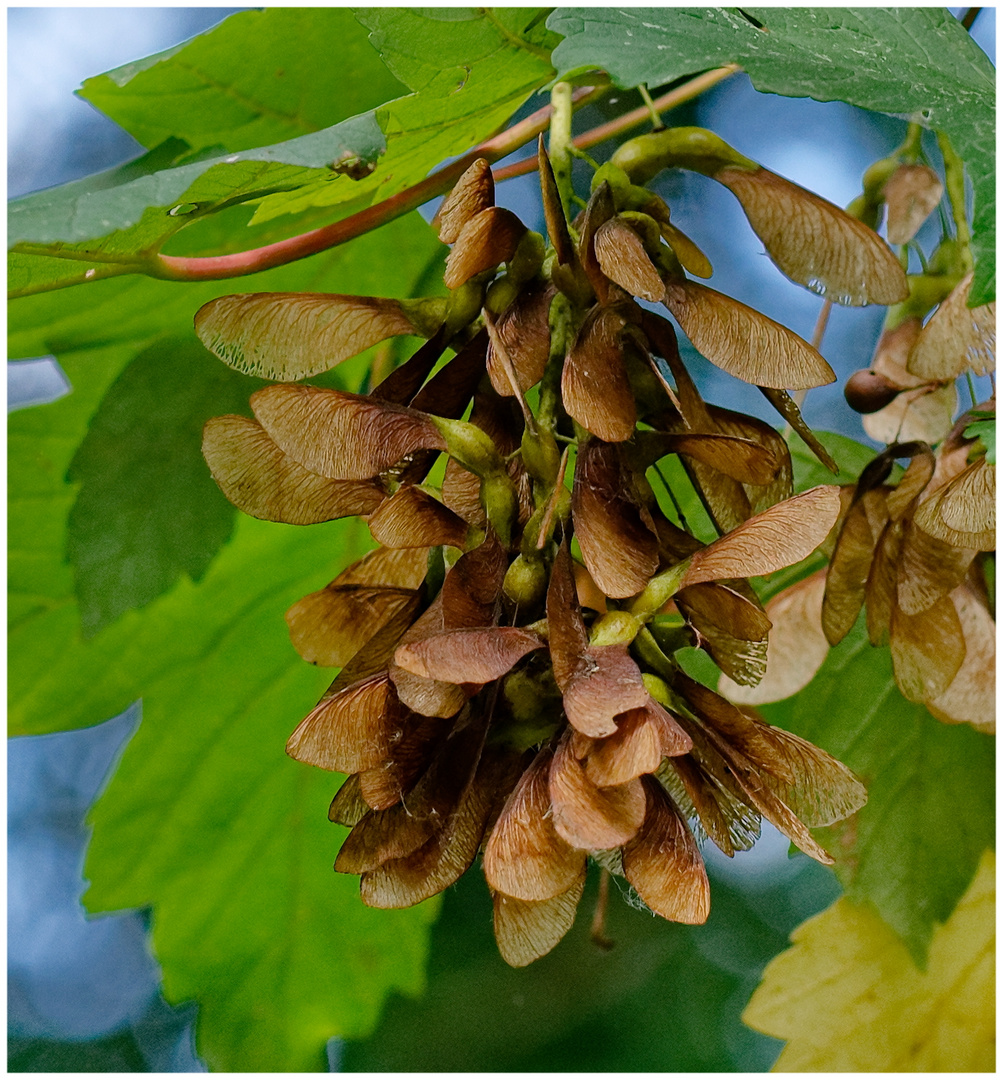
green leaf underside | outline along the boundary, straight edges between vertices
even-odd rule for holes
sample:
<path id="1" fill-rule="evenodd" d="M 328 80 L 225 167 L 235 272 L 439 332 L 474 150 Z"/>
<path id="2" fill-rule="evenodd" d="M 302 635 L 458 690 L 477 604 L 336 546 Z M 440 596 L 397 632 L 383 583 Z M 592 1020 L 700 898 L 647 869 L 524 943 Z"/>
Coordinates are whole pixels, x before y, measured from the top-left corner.
<path id="1" fill-rule="evenodd" d="M 973 244 L 977 271 L 968 302 L 974 307 L 991 301 L 995 292 L 995 70 L 958 21 L 942 8 L 817 8 L 577 8 L 559 9 L 547 19 L 549 28 L 565 36 L 552 57 L 562 77 L 598 67 L 605 69 L 620 87 L 655 86 L 729 62 L 740 64 L 759 91 L 826 101 L 840 100 L 865 108 L 919 120 L 927 126 L 945 131 L 969 167 L 975 193 Z M 742 11 L 767 28 L 758 30 Z"/>
<path id="2" fill-rule="evenodd" d="M 466 151 L 498 130 L 527 98 L 549 80 L 554 70 L 533 39 L 540 34 L 528 28 L 541 9 L 438 9 L 374 8 L 358 10 L 357 17 L 370 31 L 370 39 L 393 73 L 414 92 L 382 106 L 376 113 L 388 147 L 373 175 L 356 183 L 355 190 L 375 204 L 419 181 L 439 162 Z M 305 184 L 300 192 L 278 193 L 261 201 L 254 222 L 265 222 L 277 216 L 336 204 L 344 195 L 344 184 Z"/>
<path id="3" fill-rule="evenodd" d="M 240 202 L 257 202 L 252 226 L 283 219 L 276 227 L 282 237 L 298 229 L 290 214 L 308 214 L 312 226 L 321 210 L 328 221 L 380 202 L 419 181 L 444 159 L 462 152 L 493 134 L 532 92 L 546 82 L 554 71 L 535 45 L 528 49 L 518 36 L 518 28 L 530 22 L 536 10 L 519 9 L 511 14 L 512 29 L 486 13 L 464 21 L 448 21 L 408 9 L 376 9 L 362 13 L 373 34 L 419 33 L 420 41 L 441 61 L 437 76 L 412 94 L 319 131 L 270 146 L 218 154 L 185 165 L 173 135 L 168 147 L 101 178 L 95 191 L 88 180 L 28 196 L 10 204 L 8 244 L 16 247 L 9 264 L 9 290 L 16 296 L 82 281 L 89 269 L 97 279 L 126 269 L 141 270 L 143 261 L 186 225 Z M 376 166 L 372 174 L 356 180 L 332 170 L 331 165 L 347 161 Z M 251 229 L 255 245 L 278 237 Z M 404 62 L 398 70 L 420 82 Z M 200 39 L 205 43 L 228 23 Z"/>
<path id="4" fill-rule="evenodd" d="M 70 466 L 68 477 L 80 487 L 68 521 L 68 555 L 74 566 L 83 630 L 88 637 L 132 608 L 138 608 L 170 589 L 182 573 L 198 581 L 231 532 L 236 511 L 214 483 L 200 451 L 202 428 L 211 416 L 248 411 L 248 397 L 267 383 L 249 378 L 215 362 L 193 336 L 165 338 L 137 355 L 106 393 Z"/>
<path id="5" fill-rule="evenodd" d="M 814 833 L 836 860 L 835 870 L 851 899 L 872 903 L 884 920 L 900 935 L 922 968 L 935 924 L 944 922 L 971 881 L 983 850 L 994 845 L 994 740 L 967 727 L 941 724 L 922 706 L 904 700 L 894 682 L 889 650 L 870 646 L 862 619 L 842 643 L 832 650 L 809 686 L 788 700 L 759 707 L 764 718 L 823 747 L 856 772 L 868 788 L 869 802 L 849 820 Z"/>
<path id="6" fill-rule="evenodd" d="M 326 1040 L 335 1035 L 363 1035 L 376 1020 L 381 998 L 393 986 L 410 995 L 420 991 L 426 954 L 426 929 L 435 914 L 435 903 L 402 912 L 369 911 L 361 904 L 356 880 L 335 875 L 331 865 L 343 832 L 326 821 L 326 806 L 337 787 L 337 777 L 292 761 L 282 751 L 289 732 L 321 694 L 331 675 L 303 663 L 288 642 L 283 614 L 291 603 L 329 578 L 336 561 L 358 554 L 367 536 L 357 521 L 301 530 L 241 518 L 234 537 L 198 587 L 183 583 L 142 615 L 130 614 L 101 636 L 104 648 L 90 655 L 96 671 L 110 665 L 134 669 L 131 686 L 144 694 L 144 717 L 108 788 L 89 816 L 94 830 L 84 873 L 93 883 L 84 900 L 91 912 L 154 905 L 153 949 L 164 970 L 164 993 L 170 1002 L 199 999 L 198 1049 L 212 1067 L 229 1071 L 294 1071 L 320 1068 Z"/>
<path id="7" fill-rule="evenodd" d="M 333 126 L 401 95 L 406 90 L 391 74 L 370 45 L 366 31 L 348 8 L 278 8 L 236 12 L 216 27 L 172 49 L 86 80 L 78 93 L 149 149 L 172 137 L 183 140 L 193 150 L 217 146 L 229 153 L 283 141 Z M 346 79 L 346 70 L 356 74 Z"/>
<path id="8" fill-rule="evenodd" d="M 621 878 L 612 880 L 604 931 L 615 947 L 605 952 L 590 939 L 589 930 L 596 902 L 597 867 L 592 866 L 574 926 L 552 952 L 523 969 L 510 969 L 499 956 L 491 930 L 491 906 L 481 873 L 471 871 L 444 898 L 442 917 L 433 932 L 428 991 L 416 1001 L 393 997 L 375 1033 L 364 1042 L 347 1044 L 339 1065 L 344 1072 L 589 1073 L 755 1072 L 768 1070 L 781 1046 L 743 1026 L 738 1018 L 767 961 L 786 946 L 788 934 L 800 921 L 831 903 L 839 889 L 829 871 L 801 856 L 767 878 L 744 882 L 741 891 L 712 873 L 710 919 L 698 928 L 672 924 L 630 907 L 630 891 Z"/>
<path id="9" fill-rule="evenodd" d="M 9 419 L 9 594 L 11 678 L 10 719 L 12 734 L 34 734 L 83 726 L 107 719 L 133 700 L 95 696 L 99 683 L 84 661 L 73 676 L 50 667 L 78 637 L 79 617 L 67 551 L 67 516 L 79 489 L 65 477 L 101 400 L 118 375 L 136 356 L 162 338 L 192 338 L 192 316 L 202 303 L 233 290 L 231 282 L 180 284 L 144 279 L 123 279 L 14 301 L 9 310 L 9 356 L 57 355 L 74 391 L 57 402 L 16 412 Z M 431 229 L 415 214 L 331 251 L 242 281 L 244 289 L 379 293 L 412 296 L 430 261 L 442 250 Z M 46 693 L 61 682 L 81 699 L 79 709 L 47 708 Z M 226 367 L 202 349 L 203 382 Z M 402 248 L 412 253 L 413 262 L 395 257 Z M 134 447 L 141 458 L 145 453 L 138 436 Z M 170 379 L 170 359 L 165 359 L 164 378 Z M 114 627 L 93 639 L 98 646 Z M 38 711 L 29 702 L 40 694 Z"/>

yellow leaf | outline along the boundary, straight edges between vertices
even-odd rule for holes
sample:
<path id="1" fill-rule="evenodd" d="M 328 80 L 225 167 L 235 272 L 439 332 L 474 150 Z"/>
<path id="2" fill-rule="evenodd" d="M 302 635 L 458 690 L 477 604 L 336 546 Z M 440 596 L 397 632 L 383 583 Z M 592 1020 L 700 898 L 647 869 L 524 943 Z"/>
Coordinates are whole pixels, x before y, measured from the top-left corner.
<path id="1" fill-rule="evenodd" d="M 934 932 L 926 973 L 918 970 L 897 935 L 869 908 L 843 898 L 798 928 L 792 935 L 793 947 L 771 961 L 742 1018 L 747 1025 L 788 1042 L 773 1071 L 878 1072 L 990 1072 L 995 1070 L 995 855 L 985 852 L 973 882 L 946 923 Z"/>

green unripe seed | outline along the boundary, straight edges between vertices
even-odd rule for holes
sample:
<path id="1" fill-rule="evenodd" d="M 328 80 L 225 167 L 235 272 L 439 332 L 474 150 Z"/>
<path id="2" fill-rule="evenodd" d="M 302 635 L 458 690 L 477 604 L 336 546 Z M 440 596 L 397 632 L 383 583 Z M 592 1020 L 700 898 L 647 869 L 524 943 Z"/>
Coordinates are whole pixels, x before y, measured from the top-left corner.
<path id="1" fill-rule="evenodd" d="M 590 635 L 590 646 L 602 646 L 628 644 L 632 642 L 643 625 L 642 620 L 625 611 L 613 610 L 604 615 L 593 625 Z"/>
<path id="2" fill-rule="evenodd" d="M 545 565 L 541 558 L 529 558 L 524 554 L 519 554 L 508 568 L 503 583 L 503 590 L 507 598 L 522 608 L 531 607 L 541 602 L 546 592 L 548 577 Z"/>
<path id="3" fill-rule="evenodd" d="M 594 192 L 604 181 L 609 184 L 617 209 L 621 207 L 622 200 L 626 198 L 631 186 L 630 179 L 624 169 L 611 162 L 606 162 L 593 175 L 590 191 Z"/>
<path id="4" fill-rule="evenodd" d="M 507 264 L 508 276 L 514 284 L 520 287 L 541 272 L 546 251 L 546 242 L 541 234 L 528 229 L 521 239 L 512 258 Z"/>
<path id="5" fill-rule="evenodd" d="M 512 481 L 506 471 L 481 479 L 481 501 L 490 524 L 498 536 L 503 545 L 507 548 L 511 545 L 514 525 L 518 515 L 518 496 Z"/>
<path id="6" fill-rule="evenodd" d="M 450 306 L 450 300 L 444 297 L 432 297 L 430 298 L 406 299 L 399 301 L 401 310 L 412 324 L 419 335 L 426 338 L 431 338 L 443 323 L 447 320 Z"/>
<path id="7" fill-rule="evenodd" d="M 500 316 L 519 295 L 520 287 L 507 273 L 496 278 L 489 287 L 485 296 L 484 307 L 496 317 Z"/>
<path id="8" fill-rule="evenodd" d="M 540 428 L 534 433 L 524 427 L 521 447 L 522 459 L 531 477 L 541 485 L 551 488 L 556 480 L 561 456 L 556 441 L 551 433 L 544 428 Z"/>
<path id="9" fill-rule="evenodd" d="M 456 334 L 480 315 L 484 300 L 486 281 L 491 271 L 477 275 L 452 291 L 448 301 L 448 311 L 445 319 L 449 336 Z"/>
<path id="10" fill-rule="evenodd" d="M 490 436 L 477 426 L 468 422 L 437 417 L 430 417 L 447 444 L 447 452 L 461 465 L 482 479 L 502 474 L 507 477 L 504 462 Z"/>

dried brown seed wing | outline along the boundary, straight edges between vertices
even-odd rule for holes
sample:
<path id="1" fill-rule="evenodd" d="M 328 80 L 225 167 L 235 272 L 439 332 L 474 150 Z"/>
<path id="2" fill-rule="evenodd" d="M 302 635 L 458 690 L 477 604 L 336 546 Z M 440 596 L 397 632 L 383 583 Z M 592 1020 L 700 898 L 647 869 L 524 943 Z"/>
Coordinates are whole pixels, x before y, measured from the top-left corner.
<path id="1" fill-rule="evenodd" d="M 195 330 L 205 346 L 225 363 L 243 373 L 279 381 L 294 381 L 324 372 L 381 341 L 396 335 L 430 334 L 436 327 L 424 326 L 425 334 L 396 299 L 312 293 L 264 293 L 222 296 L 203 306 L 195 316 Z"/>
<path id="2" fill-rule="evenodd" d="M 483 737 L 483 723 L 475 721 L 449 737 L 429 762 L 416 786 L 408 794 L 405 803 L 367 814 L 355 827 L 344 843 L 335 866 L 338 872 L 363 873 L 391 860 L 404 858 L 416 851 L 445 826 L 461 800 L 477 766 Z M 410 728 L 416 717 L 407 716 L 406 727 Z"/>
<path id="3" fill-rule="evenodd" d="M 328 667 L 344 667 L 380 630 L 392 626 L 398 637 L 411 625 L 420 603 L 420 596 L 416 590 L 348 584 L 332 584 L 301 599 L 286 612 L 286 619 L 293 646 L 302 657 L 310 663 Z"/>
<path id="4" fill-rule="evenodd" d="M 454 459 L 450 458 L 447 462 L 441 490 L 444 504 L 475 528 L 482 528 L 486 527 L 486 514 L 480 499 L 481 484 L 480 479 L 457 463 Z"/>
<path id="5" fill-rule="evenodd" d="M 351 684 L 330 696 L 326 695 L 299 725 L 286 743 L 286 751 L 293 758 L 321 768 L 339 772 L 352 773 L 371 767 L 387 757 L 393 742 L 402 729 L 405 713 L 385 671 Z"/>
<path id="6" fill-rule="evenodd" d="M 568 353 L 562 372 L 561 394 L 564 405 L 570 415 L 589 431 L 608 442 L 624 441 L 633 434 L 637 416 L 634 398 L 625 366 L 621 336 L 625 323 L 624 317 L 613 308 L 595 307 L 588 315 Z"/>
<path id="7" fill-rule="evenodd" d="M 579 447 L 571 500 L 575 529 L 585 564 L 596 583 L 607 596 L 621 598 L 634 595 L 643 590 L 658 567 L 658 540 L 650 514 L 634 495 L 631 473 L 617 446 L 590 439 Z"/>
<path id="8" fill-rule="evenodd" d="M 758 763 L 777 770 L 782 779 L 793 781 L 794 775 L 788 771 L 784 760 L 772 762 L 774 745 L 768 725 L 748 714 L 720 695 L 680 672 L 674 686 L 683 695 L 694 714 L 700 719 L 703 725 L 724 738 L 728 744 Z"/>
<path id="9" fill-rule="evenodd" d="M 695 433 L 683 433 L 667 437 L 672 452 L 685 454 L 739 481 L 759 486 L 768 485 L 776 479 L 780 464 L 768 448 L 747 438 L 721 434 Z"/>
<path id="10" fill-rule="evenodd" d="M 446 270 L 443 279 L 448 289 L 455 289 L 482 271 L 496 267 L 512 258 L 520 241 L 527 230 L 525 226 L 514 213 L 504 208 L 490 207 L 479 212 L 465 223 L 446 262 Z"/>
<path id="11" fill-rule="evenodd" d="M 907 367 L 910 373 L 928 382 L 952 379 L 971 369 L 976 375 L 985 375 L 995 369 L 995 302 L 975 308 L 968 308 L 968 299 L 974 274 L 970 271 L 940 305 L 923 328 L 909 356 Z"/>
<path id="12" fill-rule="evenodd" d="M 598 787 L 619 785 L 657 769 L 663 756 L 658 726 L 644 708 L 630 710 L 619 717 L 615 733 L 603 739 L 590 740 L 585 758 L 585 768 L 588 779 Z"/>
<path id="13" fill-rule="evenodd" d="M 598 788 L 588 778 L 583 767 L 573 754 L 569 738 L 564 738 L 558 746 L 549 770 L 549 784 L 554 826 L 558 834 L 571 845 L 584 851 L 608 849 L 622 846 L 636 834 L 644 819 L 645 797 L 641 781 L 636 779 L 622 785 Z"/>
<path id="14" fill-rule="evenodd" d="M 609 298 L 610 291 L 608 280 L 601 270 L 596 254 L 594 242 L 595 234 L 602 225 L 613 217 L 615 209 L 612 193 L 608 183 L 604 181 L 592 193 L 580 223 L 580 238 L 578 248 L 579 259 L 587 277 L 601 304 L 605 304 Z"/>
<path id="15" fill-rule="evenodd" d="M 456 723 L 452 718 L 426 717 L 413 713 L 408 719 L 402 738 L 394 743 L 392 758 L 358 774 L 359 787 L 363 800 L 374 810 L 384 810 L 401 801 L 414 788 L 415 783 L 438 752 L 441 745 Z"/>
<path id="16" fill-rule="evenodd" d="M 774 778 L 762 773 L 740 752 L 729 746 L 711 730 L 708 735 L 725 761 L 736 784 L 747 802 L 806 854 L 825 865 L 831 865 L 834 860 L 813 838 L 804 823 L 773 789 Z"/>
<path id="17" fill-rule="evenodd" d="M 793 494 L 793 468 L 788 445 L 775 428 L 760 419 L 710 404 L 707 408 L 710 425 L 708 429 L 719 433 L 747 439 L 757 443 L 771 455 L 774 463 L 775 477 L 764 485 L 756 485 L 745 482 L 743 486 L 749 505 L 749 514 L 757 513 L 778 502 L 788 498 Z M 701 470 L 702 477 L 706 470 Z"/>
<path id="18" fill-rule="evenodd" d="M 886 230 L 889 243 L 904 244 L 913 238 L 940 201 L 945 189 L 935 171 L 928 166 L 916 163 L 910 164 L 903 163 L 899 165 L 884 185 L 882 193 L 887 207 L 887 223 Z"/>
<path id="19" fill-rule="evenodd" d="M 484 873 L 490 887 L 508 896 L 527 901 L 539 901 L 553 898 L 573 887 L 585 870 L 585 854 L 569 845 L 555 830 L 551 810 L 548 780 L 553 753 L 545 748 L 538 753 L 509 796 L 492 830 L 484 850 Z"/>
<path id="20" fill-rule="evenodd" d="M 770 622 L 762 608 L 741 594 L 720 583 L 701 583 L 681 591 L 675 598 L 678 609 L 700 636 L 700 646 L 708 652 L 725 674 L 746 686 L 756 686 L 765 674 Z"/>
<path id="21" fill-rule="evenodd" d="M 457 419 L 463 416 L 484 373 L 486 352 L 488 340 L 487 332 L 482 329 L 419 390 L 409 402 L 411 409 L 431 412 L 440 417 Z"/>
<path id="22" fill-rule="evenodd" d="M 691 752 L 693 745 L 692 739 L 676 718 L 659 703 L 653 699 L 649 699 L 646 709 L 649 719 L 655 726 L 658 732 L 662 755 L 666 757 L 675 757 Z"/>
<path id="23" fill-rule="evenodd" d="M 470 867 L 480 847 L 492 809 L 498 796 L 507 794 L 518 779 L 521 756 L 499 752 L 489 747 L 484 749 L 474 776 L 445 825 L 421 848 L 411 856 L 388 863 L 362 876 L 361 893 L 364 903 L 374 907 L 409 907 L 450 886 Z"/>
<path id="24" fill-rule="evenodd" d="M 754 576 L 769 573 L 799 561 L 808 555 L 825 540 L 839 513 L 840 507 L 839 489 L 834 486 L 818 486 L 767 509 L 692 556 L 690 567 L 682 581 L 681 587 L 703 581 Z"/>
<path id="25" fill-rule="evenodd" d="M 884 491 L 874 489 L 867 492 L 851 506 L 845 517 L 829 566 L 821 611 L 822 625 L 827 641 L 833 646 L 842 640 L 854 625 L 864 601 L 865 589 L 881 530 L 887 520 Z M 869 518 L 869 510 L 880 515 L 880 528 L 876 531 Z"/>
<path id="26" fill-rule="evenodd" d="M 424 716 L 446 718 L 455 716 L 467 701 L 468 694 L 459 686 L 442 681 L 425 679 L 401 668 L 392 660 L 393 651 L 391 651 L 388 670 L 400 701 L 411 710 Z M 443 631 L 442 604 L 441 591 L 422 615 L 400 639 L 399 645 L 407 645 Z"/>
<path id="27" fill-rule="evenodd" d="M 782 729 L 766 725 L 772 747 L 770 763 L 753 761 L 769 768 L 761 774 L 761 779 L 804 824 L 811 827 L 826 826 L 845 819 L 862 807 L 867 799 L 867 792 L 860 780 L 842 763 L 813 744 Z M 790 782 L 781 776 L 782 771 L 794 777 Z M 782 761 L 785 768 L 775 767 Z"/>
<path id="28" fill-rule="evenodd" d="M 564 709 L 570 723 L 577 731 L 594 738 L 601 738 L 616 733 L 615 717 L 632 709 L 646 707 L 649 700 L 639 669 L 629 654 L 627 645 L 588 646 L 563 689 Z"/>
<path id="29" fill-rule="evenodd" d="M 351 827 L 357 824 L 371 808 L 366 802 L 362 794 L 358 775 L 351 775 L 346 778 L 331 802 L 328 815 L 330 821 Z"/>
<path id="30" fill-rule="evenodd" d="M 543 375 L 550 351 L 549 310 L 556 291 L 552 286 L 530 286 L 522 291 L 498 318 L 494 328 L 512 363 L 520 389 L 524 392 L 537 384 Z M 505 398 L 514 395 L 514 390 L 497 357 L 494 343 L 490 343 L 487 352 L 487 369 L 494 391 Z"/>
<path id="31" fill-rule="evenodd" d="M 699 353 L 726 372 L 747 382 L 766 387 L 797 389 L 816 387 L 835 381 L 836 376 L 828 364 L 814 348 L 787 328 L 730 297 L 693 282 L 686 281 L 667 284 L 663 301 Z"/>
<path id="32" fill-rule="evenodd" d="M 561 265 L 569 265 L 575 257 L 574 247 L 571 239 L 551 163 L 543 145 L 543 135 L 538 139 L 538 162 L 544 215 L 550 239 Z"/>
<path id="33" fill-rule="evenodd" d="M 757 686 L 741 685 L 725 676 L 718 685 L 721 693 L 738 705 L 755 705 L 784 699 L 799 691 L 810 682 L 828 654 L 829 645 L 822 627 L 822 605 L 826 584 L 826 572 L 824 568 L 780 592 L 767 603 L 766 612 L 772 622 L 766 660 L 766 673 Z"/>
<path id="34" fill-rule="evenodd" d="M 569 686 L 577 671 L 588 644 L 588 637 L 577 596 L 577 592 L 572 571 L 572 559 L 566 537 L 559 548 L 553 564 L 546 601 L 549 645 L 555 680 L 562 692 Z"/>
<path id="35" fill-rule="evenodd" d="M 437 363 L 446 347 L 447 329 L 444 325 L 406 361 L 392 371 L 372 389 L 371 396 L 387 402 L 404 405 L 408 403 L 420 389 L 425 380 Z"/>
<path id="36" fill-rule="evenodd" d="M 439 238 L 444 244 L 454 244 L 458 239 L 464 226 L 480 212 L 494 205 L 494 182 L 489 161 L 479 157 L 460 177 L 450 192 L 444 199 L 432 222 L 437 225 Z"/>
<path id="37" fill-rule="evenodd" d="M 995 467 L 982 457 L 936 491 L 932 497 L 920 503 L 915 514 L 915 524 L 930 535 L 955 546 L 987 551 L 995 549 Z"/>
<path id="38" fill-rule="evenodd" d="M 950 597 L 945 596 L 924 611 L 911 616 L 897 608 L 893 608 L 890 621 L 890 645 L 896 681 L 904 696 L 911 701 L 922 702 L 938 697 L 946 691 L 960 670 L 966 651 L 964 632 L 955 606 Z"/>
<path id="39" fill-rule="evenodd" d="M 900 520 L 914 504 L 919 495 L 927 486 L 933 475 L 935 464 L 934 454 L 926 444 L 913 444 L 914 453 L 904 474 L 896 487 L 887 495 L 886 504 L 888 515 L 893 520 Z"/>
<path id="40" fill-rule="evenodd" d="M 521 900 L 493 891 L 494 931 L 499 950 L 505 962 L 514 967 L 523 967 L 551 951 L 571 928 L 584 887 L 586 874 L 583 869 L 575 883 L 567 890 L 550 899 L 539 901 Z"/>
<path id="41" fill-rule="evenodd" d="M 520 660 L 530 652 L 544 647 L 544 643 L 538 635 L 519 627 L 498 627 L 450 630 L 398 648 L 394 658 L 397 664 L 420 676 L 458 684 L 469 683 L 485 684 L 503 676 Z"/>
<path id="42" fill-rule="evenodd" d="M 865 587 L 866 611 L 866 621 L 869 639 L 873 645 L 878 646 L 887 644 L 892 614 L 896 601 L 896 584 L 898 563 L 901 547 L 904 527 L 902 523 L 889 521 L 884 528 L 874 552 Z"/>
<path id="43" fill-rule="evenodd" d="M 717 430 L 711 422 L 708 407 L 701 397 L 680 356 L 675 330 L 670 322 L 657 314 L 640 310 L 640 324 L 653 352 L 664 359 L 668 365 L 676 384 L 673 400 L 677 400 L 686 429 L 700 431 L 710 431 Z M 667 392 L 671 390 L 657 364 L 652 366 Z"/>
<path id="44" fill-rule="evenodd" d="M 491 626 L 495 621 L 495 612 L 508 561 L 505 551 L 494 534 L 489 534 L 479 546 L 461 556 L 447 572 L 442 586 L 442 630 Z"/>
<path id="45" fill-rule="evenodd" d="M 383 502 L 371 516 L 368 522 L 371 534 L 377 542 L 392 548 L 428 548 L 436 546 L 451 546 L 462 550 L 466 542 L 468 531 L 468 524 L 453 511 L 421 488 L 407 484 L 401 486 L 393 496 Z"/>
<path id="46" fill-rule="evenodd" d="M 975 549 L 958 547 L 930 535 L 911 522 L 907 522 L 900 551 L 898 555 L 896 600 L 899 607 L 908 615 L 917 614 L 927 608 L 941 597 L 950 593 L 962 582 L 976 554 Z"/>
<path id="47" fill-rule="evenodd" d="M 647 778 L 643 781 L 647 802 L 644 822 L 637 834 L 625 847 L 623 853 L 624 874 L 646 905 L 657 914 L 671 921 L 689 924 L 703 924 L 710 912 L 710 889 L 705 867 L 695 841 L 681 813 L 665 790 L 653 779 Z"/>
<path id="48" fill-rule="evenodd" d="M 864 430 L 874 441 L 888 443 L 919 440 L 933 444 L 940 442 L 950 431 L 957 408 L 958 392 L 953 382 L 940 385 L 923 384 L 919 388 L 902 391 L 885 407 L 861 418 Z"/>
<path id="49" fill-rule="evenodd" d="M 874 231 L 828 201 L 762 168 L 753 171 L 729 166 L 714 172 L 714 178 L 729 188 L 739 200 L 754 231 L 760 237 L 771 259 L 786 276 L 835 302 L 850 305 L 898 303 L 908 297 L 908 286 L 904 272 L 888 246 Z"/>
<path id="50" fill-rule="evenodd" d="M 596 230 L 593 240 L 596 257 L 600 267 L 605 276 L 632 294 L 652 302 L 658 302 L 662 297 L 664 286 L 657 270 L 645 250 L 643 242 L 636 232 L 617 215 L 605 222 Z"/>
<path id="51" fill-rule="evenodd" d="M 740 790 L 731 777 L 725 773 L 725 764 L 718 753 L 707 743 L 706 738 L 690 728 L 694 742 L 693 754 L 668 759 L 659 770 L 659 778 L 678 804 L 683 805 L 682 795 L 691 802 L 701 826 L 709 837 L 723 853 L 732 858 L 736 850 L 749 850 L 760 836 L 760 814 L 739 797 Z"/>
<path id="52" fill-rule="evenodd" d="M 417 548 L 401 549 L 380 547 L 368 553 L 345 569 L 330 583 L 330 587 L 338 587 L 346 585 L 366 585 L 401 588 L 411 590 L 418 589 L 424 580 L 427 569 L 427 552 Z"/>
<path id="53" fill-rule="evenodd" d="M 835 461 L 805 422 L 795 401 L 785 390 L 760 386 L 760 390 L 785 420 L 798 434 L 815 455 L 834 475 L 840 471 Z"/>
<path id="54" fill-rule="evenodd" d="M 297 384 L 277 384 L 256 392 L 250 399 L 256 418 L 275 443 L 292 458 L 311 471 L 334 479 L 363 480 L 377 476 L 416 450 L 425 449 L 445 450 L 445 443 L 440 433 L 425 415 L 416 411 L 345 392 Z"/>
<path id="55" fill-rule="evenodd" d="M 204 427 L 202 450 L 213 477 L 223 493 L 237 508 L 254 517 L 291 524 L 309 524 L 372 512 L 387 496 L 382 486 L 374 480 L 332 480 L 310 471 L 281 450 L 257 421 L 248 418 L 231 415 L 211 418 Z"/>
<path id="56" fill-rule="evenodd" d="M 946 723 L 969 723 L 978 730 L 991 734 L 995 733 L 996 696 L 995 691 L 995 623 L 989 610 L 969 586 L 963 584 L 950 595 L 957 611 L 966 646 L 965 658 L 957 674 L 944 692 L 927 701 L 926 706 L 935 717 Z"/>

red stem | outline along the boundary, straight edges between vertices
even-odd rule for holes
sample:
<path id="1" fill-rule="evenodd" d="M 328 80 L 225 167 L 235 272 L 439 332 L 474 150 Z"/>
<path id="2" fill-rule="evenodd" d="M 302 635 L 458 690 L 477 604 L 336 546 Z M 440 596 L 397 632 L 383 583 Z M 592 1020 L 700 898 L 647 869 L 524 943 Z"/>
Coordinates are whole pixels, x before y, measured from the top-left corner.
<path id="1" fill-rule="evenodd" d="M 448 191 L 463 172 L 479 157 L 495 162 L 546 130 L 553 107 L 547 105 L 512 127 L 500 133 L 420 182 L 390 198 L 336 223 L 259 248 L 224 256 L 190 257 L 158 255 L 144 271 L 151 276 L 180 281 L 214 280 L 240 276 L 283 265 L 334 247 L 395 219 Z M 604 88 L 585 87 L 574 91 L 574 105 L 580 105 Z"/>

